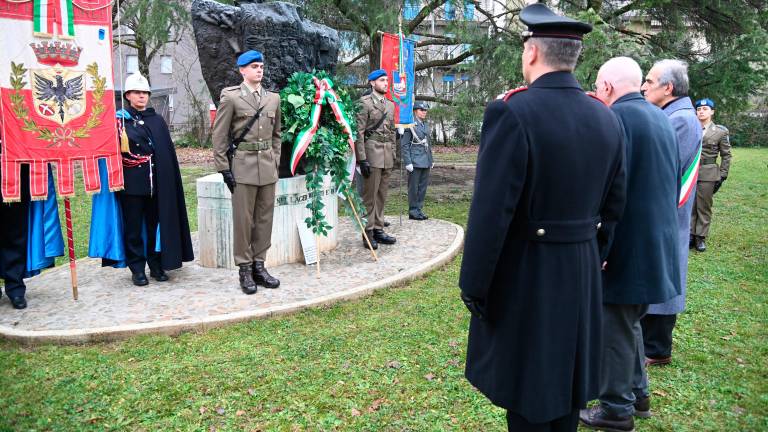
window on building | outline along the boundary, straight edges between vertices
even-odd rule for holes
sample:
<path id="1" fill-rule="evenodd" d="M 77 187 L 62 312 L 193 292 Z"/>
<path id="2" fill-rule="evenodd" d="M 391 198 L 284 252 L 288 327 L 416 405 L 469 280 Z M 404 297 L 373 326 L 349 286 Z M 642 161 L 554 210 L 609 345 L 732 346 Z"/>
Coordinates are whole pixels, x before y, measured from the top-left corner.
<path id="1" fill-rule="evenodd" d="M 443 75 L 443 90 L 444 94 L 448 95 L 452 95 L 454 91 L 455 87 L 455 76 L 452 74 L 447 74 Z"/>
<path id="2" fill-rule="evenodd" d="M 138 57 L 135 55 L 127 55 L 126 58 L 126 72 L 129 74 L 135 73 L 139 71 L 138 62 Z"/>
<path id="3" fill-rule="evenodd" d="M 454 1 L 456 0 L 448 0 L 445 2 L 444 9 L 444 16 L 445 20 L 454 20 L 455 18 L 455 10 Z"/>
<path id="4" fill-rule="evenodd" d="M 411 20 L 415 18 L 418 14 L 420 7 L 420 0 L 406 0 L 404 5 L 403 14 L 403 18 L 407 20 Z"/>
<path id="5" fill-rule="evenodd" d="M 464 19 L 467 20 L 474 20 L 474 16 L 475 6 L 473 1 L 471 0 L 465 0 L 464 3 Z"/>
<path id="6" fill-rule="evenodd" d="M 173 71 L 173 60 L 171 56 L 163 55 L 165 56 L 161 56 L 160 61 L 160 69 L 161 73 L 166 74 L 171 74 Z"/>

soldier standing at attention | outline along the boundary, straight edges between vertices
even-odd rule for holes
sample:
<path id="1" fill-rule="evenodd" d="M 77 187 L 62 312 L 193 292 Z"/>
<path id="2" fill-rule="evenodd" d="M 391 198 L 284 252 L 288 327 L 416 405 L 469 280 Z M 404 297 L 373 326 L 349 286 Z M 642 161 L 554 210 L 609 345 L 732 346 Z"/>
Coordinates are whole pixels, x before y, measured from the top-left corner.
<path id="1" fill-rule="evenodd" d="M 251 49 L 238 57 L 237 64 L 244 80 L 241 85 L 223 88 L 212 134 L 215 165 L 232 193 L 233 233 L 234 262 L 238 265 L 240 286 L 245 294 L 257 293 L 257 284 L 269 288 L 278 288 L 280 281 L 268 273 L 264 263 L 271 241 L 275 193 L 281 149 L 281 121 L 280 100 L 278 94 L 268 91 L 261 86 L 264 70 L 263 53 Z M 227 153 L 233 140 L 241 141 L 237 144 L 229 164 Z"/>
<path id="2" fill-rule="evenodd" d="M 396 139 L 394 125 L 394 103 L 385 98 L 388 85 L 388 76 L 382 68 L 369 73 L 368 80 L 372 88 L 371 92 L 360 99 L 360 109 L 357 115 L 358 137 L 355 145 L 357 161 L 363 178 L 363 201 L 365 205 L 367 222 L 365 229 L 373 249 L 377 249 L 379 243 L 390 245 L 396 243 L 396 238 L 384 233 L 384 209 L 386 202 L 390 175 L 394 166 L 395 145 Z M 368 247 L 367 242 L 363 239 L 363 247 Z"/>
<path id="3" fill-rule="evenodd" d="M 414 127 L 406 130 L 401 139 L 401 148 L 402 160 L 408 173 L 408 191 L 409 219 L 416 220 L 425 220 L 429 218 L 423 213 L 423 206 L 431 169 L 434 164 L 431 148 L 428 143 L 429 127 L 425 121 L 428 109 L 428 104 L 424 102 L 417 102 L 414 106 L 414 112 L 416 120 Z"/>
<path id="4" fill-rule="evenodd" d="M 692 213 L 690 246 L 703 253 L 706 249 L 705 240 L 708 234 L 712 215 L 713 197 L 727 178 L 730 166 L 731 156 L 731 148 L 728 129 L 723 126 L 714 124 L 712 120 L 715 112 L 715 102 L 707 98 L 699 100 L 695 103 L 696 113 L 702 127 L 703 135 L 702 150 L 697 185 L 696 198 Z M 718 153 L 721 159 L 719 167 L 717 161 Z"/>

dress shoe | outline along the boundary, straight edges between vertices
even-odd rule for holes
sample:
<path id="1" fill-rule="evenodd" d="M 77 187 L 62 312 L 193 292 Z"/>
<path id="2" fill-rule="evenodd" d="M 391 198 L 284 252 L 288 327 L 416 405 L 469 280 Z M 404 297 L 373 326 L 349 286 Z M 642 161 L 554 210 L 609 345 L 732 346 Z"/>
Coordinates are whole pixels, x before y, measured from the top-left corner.
<path id="1" fill-rule="evenodd" d="M 383 229 L 374 229 L 373 231 L 374 237 L 378 243 L 390 245 L 396 243 L 396 238 L 385 233 Z"/>
<path id="2" fill-rule="evenodd" d="M 696 236 L 695 241 L 695 248 L 698 252 L 702 252 L 706 251 L 706 249 L 705 238 L 701 236 Z"/>
<path id="3" fill-rule="evenodd" d="M 374 235 L 373 231 L 366 231 L 365 236 L 362 236 L 362 240 L 364 248 L 369 248 L 368 241 L 369 241 L 370 241 L 370 247 L 374 250 L 378 249 L 378 243 L 374 237 Z M 366 236 L 367 236 L 368 240 L 367 242 L 366 240 Z"/>
<path id="4" fill-rule="evenodd" d="M 27 308 L 27 303 L 24 296 L 19 296 L 15 297 L 9 297 L 11 304 L 13 308 L 18 310 Z"/>
<path id="5" fill-rule="evenodd" d="M 652 358 L 646 357 L 644 362 L 646 367 L 651 366 L 660 366 L 667 365 L 671 363 L 671 357 L 657 358 Z"/>
<path id="6" fill-rule="evenodd" d="M 386 221 L 384 221 L 383 224 L 384 227 L 389 227 L 391 225 L 390 222 Z"/>
<path id="7" fill-rule="evenodd" d="M 634 406 L 635 411 L 634 414 L 635 417 L 644 418 L 650 418 L 652 415 L 650 409 L 650 395 L 645 397 L 640 399 L 640 398 L 636 399 Z"/>
<path id="8" fill-rule="evenodd" d="M 422 220 L 426 220 L 429 219 L 427 215 L 426 215 L 422 212 L 420 210 L 419 214 L 422 219 Z"/>
<path id="9" fill-rule="evenodd" d="M 263 261 L 253 261 L 253 279 L 257 285 L 261 285 L 267 288 L 271 289 L 278 288 L 281 282 L 276 278 L 270 275 L 266 269 Z"/>
<path id="10" fill-rule="evenodd" d="M 149 283 L 145 273 L 143 272 L 139 272 L 141 273 L 133 273 L 132 276 L 132 281 L 134 285 L 139 286 L 145 286 Z"/>
<path id="11" fill-rule="evenodd" d="M 632 416 L 622 417 L 612 415 L 605 411 L 602 406 L 598 405 L 591 408 L 580 410 L 579 418 L 582 424 L 588 428 L 608 432 L 634 432 L 634 420 Z"/>
<path id="12" fill-rule="evenodd" d="M 409 212 L 409 219 L 412 220 L 424 220 L 424 219 L 421 215 L 417 214 L 410 214 Z"/>
<path id="13" fill-rule="evenodd" d="M 245 294 L 251 295 L 257 293 L 257 286 L 253 278 L 253 270 L 251 264 L 239 264 L 239 283 L 242 290 Z"/>
<path id="14" fill-rule="evenodd" d="M 169 278 L 165 272 L 162 269 L 156 272 L 154 271 L 150 271 L 150 276 L 154 279 L 159 282 L 164 282 L 169 280 Z"/>

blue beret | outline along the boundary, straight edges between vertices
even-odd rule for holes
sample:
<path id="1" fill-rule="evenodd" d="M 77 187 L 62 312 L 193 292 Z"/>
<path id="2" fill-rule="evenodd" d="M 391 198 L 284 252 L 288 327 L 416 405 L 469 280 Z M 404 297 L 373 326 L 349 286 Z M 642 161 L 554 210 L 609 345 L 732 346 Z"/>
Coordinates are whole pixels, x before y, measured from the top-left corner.
<path id="1" fill-rule="evenodd" d="M 237 60 L 237 66 L 242 67 L 246 66 L 254 62 L 263 62 L 263 56 L 261 52 L 254 50 L 249 50 L 240 55 Z"/>
<path id="2" fill-rule="evenodd" d="M 427 110 L 429 109 L 429 105 L 425 102 L 421 101 L 419 101 L 415 103 L 413 107 L 414 110 Z"/>
<path id="3" fill-rule="evenodd" d="M 383 69 L 379 69 L 371 72 L 368 76 L 368 81 L 373 81 L 383 76 L 387 75 L 386 71 Z"/>
<path id="4" fill-rule="evenodd" d="M 695 108 L 697 108 L 703 106 L 708 106 L 712 109 L 715 109 L 715 105 L 714 101 L 708 98 L 704 98 L 706 99 L 701 99 L 695 102 Z"/>

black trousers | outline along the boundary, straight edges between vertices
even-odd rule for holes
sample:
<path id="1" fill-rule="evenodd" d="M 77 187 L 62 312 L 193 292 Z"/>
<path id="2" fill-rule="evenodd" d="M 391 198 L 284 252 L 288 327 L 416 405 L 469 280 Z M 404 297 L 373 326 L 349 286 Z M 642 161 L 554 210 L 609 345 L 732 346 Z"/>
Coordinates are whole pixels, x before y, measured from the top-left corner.
<path id="1" fill-rule="evenodd" d="M 665 315 L 647 314 L 641 319 L 641 323 L 644 342 L 645 356 L 654 359 L 659 359 L 671 357 L 672 353 L 672 334 L 676 321 L 677 315 Z"/>
<path id="2" fill-rule="evenodd" d="M 579 418 L 579 410 L 575 409 L 571 413 L 564 416 L 545 423 L 531 423 L 521 416 L 513 412 L 507 411 L 507 423 L 509 432 L 576 432 Z"/>
<path id="3" fill-rule="evenodd" d="M 155 252 L 156 236 L 159 221 L 157 200 L 155 196 L 128 195 L 121 192 L 120 199 L 123 216 L 124 230 L 124 239 L 127 264 L 132 273 L 140 273 L 145 271 L 145 264 L 149 265 L 150 271 L 157 272 L 162 270 L 159 252 Z M 146 247 L 141 233 L 146 226 Z"/>
<path id="4" fill-rule="evenodd" d="M 5 293 L 10 297 L 24 297 L 26 289 L 23 279 L 23 275 L 26 269 L 28 214 L 29 201 L 24 200 L 20 202 L 4 203 L 0 197 L 0 267 L 3 271 L 4 275 Z"/>

